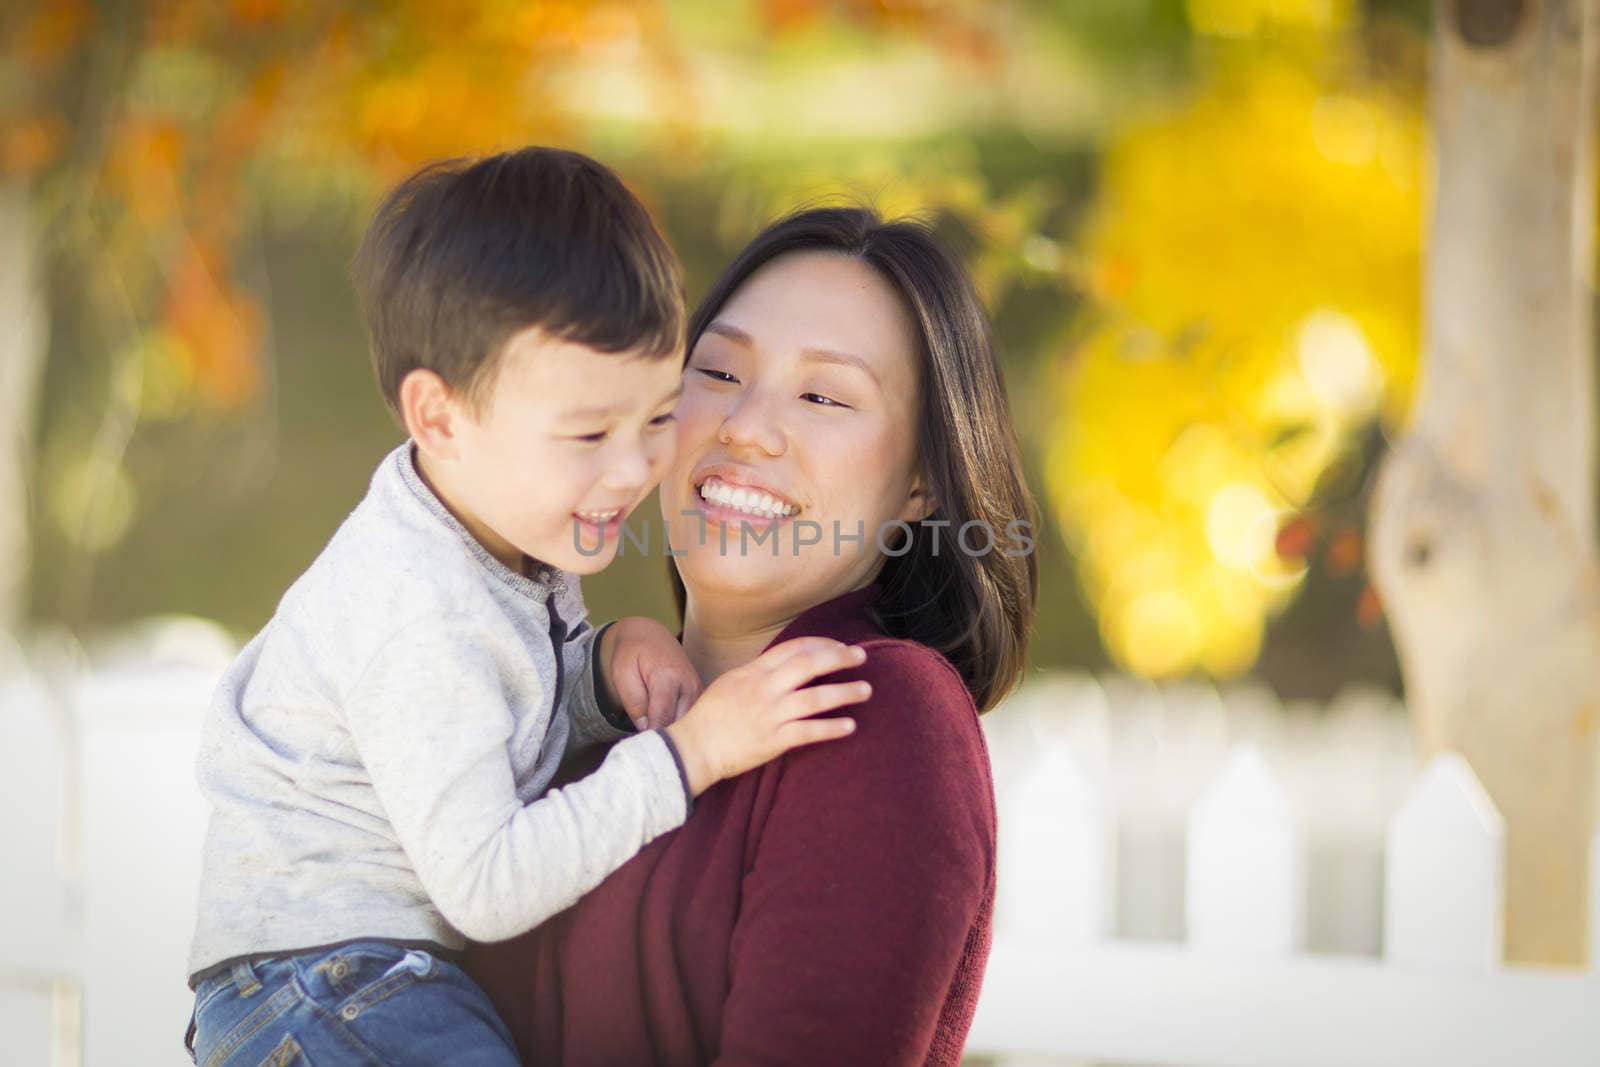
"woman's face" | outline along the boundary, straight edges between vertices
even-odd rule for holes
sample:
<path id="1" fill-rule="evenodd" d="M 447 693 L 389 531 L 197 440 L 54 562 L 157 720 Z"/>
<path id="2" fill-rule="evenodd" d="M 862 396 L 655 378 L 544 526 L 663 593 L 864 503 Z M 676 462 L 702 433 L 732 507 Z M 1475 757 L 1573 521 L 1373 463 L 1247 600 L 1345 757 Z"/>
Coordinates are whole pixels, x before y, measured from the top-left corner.
<path id="1" fill-rule="evenodd" d="M 691 352 L 678 409 L 678 456 L 662 482 L 661 499 L 678 565 L 692 603 L 743 597 L 762 604 L 762 613 L 785 617 L 869 583 L 883 562 L 882 545 L 896 547 L 895 519 L 915 524 L 935 506 L 923 489 L 916 448 L 919 381 L 915 327 L 895 288 L 862 260 L 834 252 L 799 252 L 779 257 L 759 269 L 726 302 Z"/>

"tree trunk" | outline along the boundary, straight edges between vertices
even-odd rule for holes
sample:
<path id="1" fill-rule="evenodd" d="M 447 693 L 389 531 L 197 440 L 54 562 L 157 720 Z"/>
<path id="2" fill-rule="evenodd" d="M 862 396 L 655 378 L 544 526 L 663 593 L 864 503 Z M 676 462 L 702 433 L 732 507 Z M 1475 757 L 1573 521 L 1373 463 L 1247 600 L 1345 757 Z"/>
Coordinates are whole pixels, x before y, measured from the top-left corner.
<path id="1" fill-rule="evenodd" d="M 1594 341 L 1591 306 L 1595 224 L 1594 79 L 1600 0 L 1436 0 L 1430 95 L 1436 176 L 1425 280 L 1424 375 L 1410 427 L 1380 472 L 1372 520 L 1373 570 L 1397 643 L 1420 746 L 1427 755 L 1451 748 L 1465 755 L 1504 814 L 1507 826 L 1506 957 L 1517 962 L 1582 963 L 1586 954 L 1587 852 L 1594 812 L 1600 697 L 1600 589 L 1594 528 Z"/>
<path id="2" fill-rule="evenodd" d="M 17 631 L 24 615 L 29 557 L 28 527 L 30 511 L 28 491 L 38 385 L 45 347 L 46 333 L 42 280 L 35 274 L 36 248 L 29 215 L 30 201 L 25 183 L 0 179 L 0 634 Z"/>

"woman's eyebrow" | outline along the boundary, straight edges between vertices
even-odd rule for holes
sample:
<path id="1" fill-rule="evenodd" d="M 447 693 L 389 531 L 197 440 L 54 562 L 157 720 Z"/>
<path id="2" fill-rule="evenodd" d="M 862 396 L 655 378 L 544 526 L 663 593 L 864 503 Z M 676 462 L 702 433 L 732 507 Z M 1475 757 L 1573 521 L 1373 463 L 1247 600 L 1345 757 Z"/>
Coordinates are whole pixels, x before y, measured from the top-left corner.
<path id="1" fill-rule="evenodd" d="M 718 335 L 749 349 L 754 347 L 754 339 L 750 334 L 736 326 L 717 320 L 705 327 L 704 332 Z"/>
<path id="2" fill-rule="evenodd" d="M 881 388 L 881 381 L 866 361 L 859 357 L 851 354 L 828 349 L 814 348 L 806 348 L 801 351 L 802 358 L 813 361 L 853 367 L 865 373 Z"/>
<path id="3" fill-rule="evenodd" d="M 809 347 L 801 350 L 802 359 L 853 367 L 865 373 L 881 388 L 882 382 L 867 362 L 859 356 L 827 348 Z M 754 338 L 747 332 L 734 325 L 719 320 L 707 325 L 704 332 L 716 334 L 747 348 L 755 348 Z"/>

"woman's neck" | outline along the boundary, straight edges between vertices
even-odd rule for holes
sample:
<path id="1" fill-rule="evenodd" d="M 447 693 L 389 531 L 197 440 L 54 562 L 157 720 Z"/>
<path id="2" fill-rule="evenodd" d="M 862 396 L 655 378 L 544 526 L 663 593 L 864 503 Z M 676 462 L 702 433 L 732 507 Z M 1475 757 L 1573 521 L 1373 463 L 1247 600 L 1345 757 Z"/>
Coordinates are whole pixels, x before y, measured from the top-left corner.
<path id="1" fill-rule="evenodd" d="M 683 630 L 683 649 L 706 686 L 728 671 L 754 660 L 794 618 L 758 619 L 739 617 L 690 601 L 686 607 Z"/>

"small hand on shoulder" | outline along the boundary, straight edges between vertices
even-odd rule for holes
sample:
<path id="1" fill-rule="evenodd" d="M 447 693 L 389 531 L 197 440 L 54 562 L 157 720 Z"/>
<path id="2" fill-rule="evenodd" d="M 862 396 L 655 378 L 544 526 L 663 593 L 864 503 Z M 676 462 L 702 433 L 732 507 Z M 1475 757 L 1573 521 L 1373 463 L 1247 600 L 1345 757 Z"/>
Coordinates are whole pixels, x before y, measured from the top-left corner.
<path id="1" fill-rule="evenodd" d="M 854 731 L 854 719 L 811 717 L 871 698 L 871 683 L 858 681 L 807 687 L 815 678 L 862 665 L 868 656 L 864 648 L 821 637 L 802 637 L 778 644 L 748 663 L 727 672 L 713 682 L 683 717 L 666 728 L 682 758 L 691 792 L 697 796 L 715 783 L 754 768 L 796 747 L 841 738 Z"/>
<path id="2" fill-rule="evenodd" d="M 854 731 L 854 719 L 811 717 L 871 698 L 871 685 L 863 680 L 805 688 L 820 676 L 862 665 L 868 656 L 864 648 L 821 637 L 795 638 L 772 647 L 752 661 L 727 672 L 702 691 L 702 682 L 674 635 L 658 622 L 641 616 L 620 619 L 605 630 L 598 653 L 613 696 L 640 730 L 665 729 L 683 762 L 691 793 L 697 796 L 712 785 L 756 767 L 795 747 L 843 737 Z"/>
<path id="3" fill-rule="evenodd" d="M 657 620 L 643 617 L 625 617 L 605 628 L 597 653 L 601 658 L 602 673 L 615 702 L 621 706 L 640 731 L 663 728 L 681 718 L 700 695 L 703 688 L 701 679 L 673 633 Z"/>

